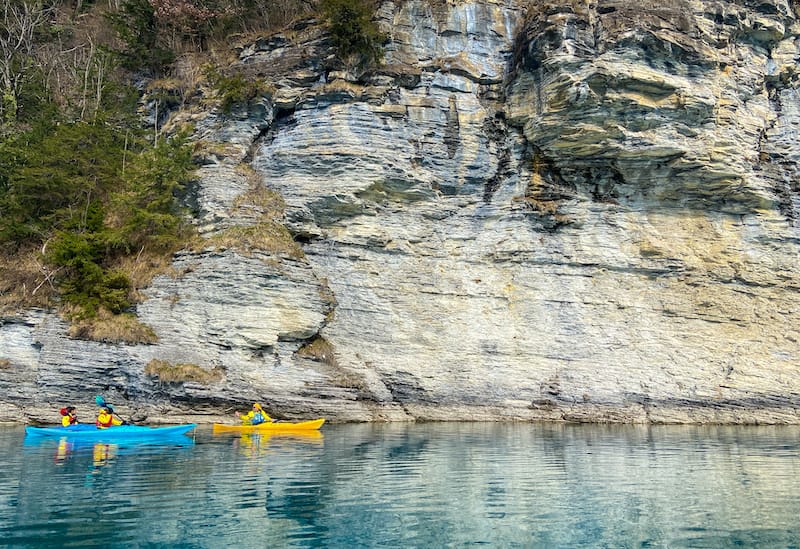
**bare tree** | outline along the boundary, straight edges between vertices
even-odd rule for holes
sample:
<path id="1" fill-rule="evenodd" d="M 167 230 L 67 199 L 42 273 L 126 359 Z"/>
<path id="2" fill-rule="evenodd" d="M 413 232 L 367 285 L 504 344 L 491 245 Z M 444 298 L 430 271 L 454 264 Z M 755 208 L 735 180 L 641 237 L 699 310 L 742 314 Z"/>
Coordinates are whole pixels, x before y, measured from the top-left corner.
<path id="1" fill-rule="evenodd" d="M 29 0 L 0 0 L 0 122 L 11 122 L 16 116 L 20 90 L 26 78 L 30 77 L 33 65 L 36 32 L 46 24 L 55 12 L 55 5 L 45 5 L 41 1 Z"/>

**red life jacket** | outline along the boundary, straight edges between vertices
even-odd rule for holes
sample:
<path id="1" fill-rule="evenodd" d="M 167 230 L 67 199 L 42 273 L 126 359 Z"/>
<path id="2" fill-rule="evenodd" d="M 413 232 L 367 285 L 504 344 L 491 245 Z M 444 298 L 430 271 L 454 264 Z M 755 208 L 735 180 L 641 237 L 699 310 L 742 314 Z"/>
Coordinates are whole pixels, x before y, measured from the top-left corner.
<path id="1" fill-rule="evenodd" d="M 60 409 L 60 414 L 63 416 L 68 416 L 69 418 L 69 425 L 73 425 L 78 423 L 78 420 L 76 416 L 71 416 L 67 408 L 68 407 L 65 407 Z"/>
<path id="2" fill-rule="evenodd" d="M 96 421 L 96 426 L 100 428 L 106 428 L 112 426 L 113 422 L 113 415 L 111 414 L 107 414 L 108 419 L 107 422 L 102 422 L 101 424 L 99 417 L 99 415 Z"/>

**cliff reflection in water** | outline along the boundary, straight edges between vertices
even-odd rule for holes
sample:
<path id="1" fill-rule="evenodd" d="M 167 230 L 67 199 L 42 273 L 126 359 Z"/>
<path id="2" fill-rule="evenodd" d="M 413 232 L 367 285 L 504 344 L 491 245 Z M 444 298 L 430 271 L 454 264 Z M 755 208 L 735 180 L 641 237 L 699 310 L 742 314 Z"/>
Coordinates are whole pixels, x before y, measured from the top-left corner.
<path id="1" fill-rule="evenodd" d="M 31 548 L 59 543 L 154 544 L 190 544 L 194 547 L 245 546 L 395 546 L 434 547 L 482 544 L 494 547 L 538 547 L 659 546 L 663 547 L 790 546 L 800 538 L 800 460 L 798 454 L 800 427 L 709 427 L 459 423 L 455 424 L 363 424 L 326 426 L 320 437 L 257 435 L 214 435 L 200 428 L 196 443 L 185 447 L 118 449 L 94 475 L 94 449 L 74 451 L 64 460 L 53 460 L 61 452 L 57 444 L 26 446 L 21 453 L 12 430 L 0 430 L 0 459 L 8 463 L 0 489 L 0 538 Z M 71 504 L 51 513 L 47 500 L 55 492 Z"/>
<path id="2" fill-rule="evenodd" d="M 777 543 L 800 536 L 793 514 L 800 511 L 796 428 L 576 426 L 562 425 L 430 424 L 426 425 L 364 425 L 343 427 L 326 438 L 326 450 L 317 466 L 273 473 L 267 484 L 266 506 L 269 518 L 285 518 L 330 544 L 343 547 L 355 540 L 378 539 L 421 546 L 478 543 L 500 546 L 624 546 L 646 544 L 725 546 L 742 542 Z"/>

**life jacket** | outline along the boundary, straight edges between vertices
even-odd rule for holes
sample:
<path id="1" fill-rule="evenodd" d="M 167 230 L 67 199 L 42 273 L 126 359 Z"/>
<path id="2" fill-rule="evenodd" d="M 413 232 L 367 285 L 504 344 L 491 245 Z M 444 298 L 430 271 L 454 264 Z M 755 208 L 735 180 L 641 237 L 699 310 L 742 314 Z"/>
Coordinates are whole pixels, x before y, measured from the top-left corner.
<path id="1" fill-rule="evenodd" d="M 254 412 L 251 422 L 252 425 L 257 425 L 265 422 L 267 420 L 266 419 L 262 411 Z"/>
<path id="2" fill-rule="evenodd" d="M 100 411 L 97 416 L 96 425 L 99 428 L 105 428 L 109 427 L 113 425 L 113 416 L 110 412 Z"/>
<path id="3" fill-rule="evenodd" d="M 66 426 L 73 425 L 78 423 L 77 417 L 69 413 L 68 407 L 64 407 L 60 409 L 60 413 L 62 417 L 62 426 Z"/>

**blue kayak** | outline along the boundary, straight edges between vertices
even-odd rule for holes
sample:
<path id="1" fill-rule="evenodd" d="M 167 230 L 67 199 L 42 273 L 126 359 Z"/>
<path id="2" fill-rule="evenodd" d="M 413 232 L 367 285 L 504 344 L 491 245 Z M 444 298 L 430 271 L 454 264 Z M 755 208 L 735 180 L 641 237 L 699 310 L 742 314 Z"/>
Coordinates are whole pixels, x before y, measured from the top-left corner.
<path id="1" fill-rule="evenodd" d="M 50 437 L 66 437 L 78 440 L 122 440 L 146 438 L 150 439 L 163 437 L 167 438 L 185 434 L 195 428 L 197 424 L 187 424 L 172 426 L 152 427 L 132 425 L 123 425 L 100 429 L 90 424 L 80 424 L 67 427 L 57 426 L 53 427 L 35 427 L 29 426 L 25 428 L 27 436 Z"/>

